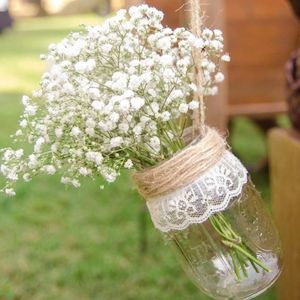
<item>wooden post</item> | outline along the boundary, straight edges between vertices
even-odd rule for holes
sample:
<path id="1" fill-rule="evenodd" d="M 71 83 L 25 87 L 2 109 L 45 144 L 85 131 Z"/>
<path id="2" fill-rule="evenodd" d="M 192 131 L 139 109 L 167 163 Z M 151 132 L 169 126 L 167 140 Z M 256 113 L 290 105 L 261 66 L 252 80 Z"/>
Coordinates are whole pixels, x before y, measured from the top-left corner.
<path id="1" fill-rule="evenodd" d="M 300 134 L 292 130 L 288 130 L 276 128 L 270 131 L 268 141 L 269 147 L 271 174 L 271 180 L 272 196 L 274 213 L 279 229 L 282 241 L 284 253 L 284 269 L 278 283 L 278 290 L 279 300 L 300 300 L 300 207 Z"/>
<path id="2" fill-rule="evenodd" d="M 142 4 L 144 2 L 141 0 L 125 0 L 125 7 L 128 8 L 131 6 Z"/>

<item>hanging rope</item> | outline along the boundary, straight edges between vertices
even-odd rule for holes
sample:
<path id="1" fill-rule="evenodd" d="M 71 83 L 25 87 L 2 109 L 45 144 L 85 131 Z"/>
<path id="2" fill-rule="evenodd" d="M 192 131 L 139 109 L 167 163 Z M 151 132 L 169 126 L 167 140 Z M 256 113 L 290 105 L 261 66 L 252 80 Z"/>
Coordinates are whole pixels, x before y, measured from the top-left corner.
<path id="1" fill-rule="evenodd" d="M 201 49 L 193 48 L 193 54 L 195 65 L 195 78 L 197 89 L 195 93 L 195 97 L 199 102 L 199 109 L 194 110 L 193 117 L 193 138 L 199 135 L 203 136 L 205 132 L 205 106 L 203 97 L 202 78 L 202 71 L 201 66 L 202 56 Z M 193 34 L 197 37 L 201 37 L 202 29 L 202 18 L 201 13 L 200 0 L 191 0 L 191 8 L 190 6 L 191 14 L 191 30 Z"/>

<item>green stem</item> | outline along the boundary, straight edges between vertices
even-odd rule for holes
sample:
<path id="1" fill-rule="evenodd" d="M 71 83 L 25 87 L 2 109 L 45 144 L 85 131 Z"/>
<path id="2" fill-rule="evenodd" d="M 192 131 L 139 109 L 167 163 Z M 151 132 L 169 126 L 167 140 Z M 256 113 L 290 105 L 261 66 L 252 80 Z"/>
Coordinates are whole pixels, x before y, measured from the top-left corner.
<path id="1" fill-rule="evenodd" d="M 232 259 L 233 264 L 235 273 L 238 281 L 240 281 L 241 277 L 240 275 L 240 271 L 238 266 L 238 262 L 236 256 L 236 252 L 232 250 L 230 250 L 230 254 Z"/>
<path id="2" fill-rule="evenodd" d="M 245 260 L 241 254 L 237 251 L 235 251 L 236 255 L 242 270 L 244 277 L 248 277 L 248 274 L 246 269 L 247 265 L 246 261 Z"/>
<path id="3" fill-rule="evenodd" d="M 244 276 L 248 278 L 248 273 L 246 267 L 248 267 L 248 260 L 252 266 L 257 273 L 259 272 L 258 266 L 259 266 L 266 271 L 269 272 L 271 271 L 262 261 L 257 258 L 255 253 L 248 247 L 239 235 L 235 232 L 226 218 L 223 213 L 217 213 L 209 218 L 211 225 L 222 238 L 222 243 L 226 246 L 230 248 L 229 252 L 231 257 L 235 273 L 238 281 L 241 279 L 241 275 L 240 270 L 241 270 Z"/>
<path id="4" fill-rule="evenodd" d="M 261 262 L 261 261 L 251 254 L 246 250 L 238 245 L 235 244 L 229 241 L 225 241 L 224 239 L 223 243 L 227 246 L 231 248 L 235 249 L 243 254 L 258 265 L 266 271 L 269 272 L 271 272 L 271 270 Z"/>
<path id="5" fill-rule="evenodd" d="M 232 242 L 236 242 L 237 240 L 232 238 L 226 234 L 226 232 L 218 220 L 215 216 L 211 216 L 213 217 L 210 217 L 210 221 L 215 230 L 224 238 L 227 240 L 231 241 Z"/>
<path id="6" fill-rule="evenodd" d="M 253 261 L 250 260 L 250 262 L 252 266 L 255 270 L 258 274 L 259 272 L 259 270 Z M 255 256 L 255 254 L 243 241 L 243 246 L 248 249 L 248 251 L 252 252 Z"/>

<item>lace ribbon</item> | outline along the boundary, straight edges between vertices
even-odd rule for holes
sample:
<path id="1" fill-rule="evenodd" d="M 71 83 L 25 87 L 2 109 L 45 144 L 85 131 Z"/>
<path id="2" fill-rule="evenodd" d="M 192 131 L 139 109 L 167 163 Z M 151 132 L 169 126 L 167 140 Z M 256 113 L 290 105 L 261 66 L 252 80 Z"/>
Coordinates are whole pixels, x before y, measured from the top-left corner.
<path id="1" fill-rule="evenodd" d="M 191 183 L 169 194 L 148 199 L 147 204 L 153 222 L 156 228 L 163 232 L 167 232 L 171 230 L 183 230 L 191 224 L 201 223 L 207 220 L 213 213 L 225 210 L 231 200 L 241 194 L 242 189 L 248 178 L 247 171 L 240 161 L 229 151 L 225 151 L 221 159 L 198 178 Z"/>

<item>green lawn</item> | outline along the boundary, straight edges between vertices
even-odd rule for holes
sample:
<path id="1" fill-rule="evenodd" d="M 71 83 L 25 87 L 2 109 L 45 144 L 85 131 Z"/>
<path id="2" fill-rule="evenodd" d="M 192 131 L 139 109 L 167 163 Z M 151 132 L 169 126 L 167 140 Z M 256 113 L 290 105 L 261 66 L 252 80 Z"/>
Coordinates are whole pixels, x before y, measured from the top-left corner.
<path id="1" fill-rule="evenodd" d="M 141 221 L 144 217 L 143 202 L 132 188 L 127 173 L 116 184 L 106 187 L 104 191 L 99 191 L 100 182 L 87 182 L 80 190 L 66 189 L 59 183 L 58 177 L 38 177 L 30 185 L 20 184 L 17 189 L 18 197 L 9 200 L 0 195 L 0 299 L 31 300 L 89 300 L 93 299 L 110 300 L 195 300 L 206 299 L 186 277 L 176 262 L 173 254 L 165 245 L 159 234 L 152 226 L 148 216 L 146 216 L 148 249 L 143 255 L 140 251 L 141 229 Z M 36 87 L 44 67 L 39 58 L 39 53 L 45 53 L 49 43 L 58 41 L 70 31 L 78 29 L 77 25 L 83 23 L 96 23 L 102 21 L 98 17 L 90 15 L 84 16 L 28 19 L 17 22 L 15 28 L 0 37 L 0 147 L 9 144 L 9 135 L 17 129 L 18 116 L 21 111 L 20 96 Z M 248 120 L 238 119 L 235 121 L 233 143 L 241 158 L 248 163 L 254 161 L 265 154 L 265 143 L 255 127 Z M 266 175 L 255 175 L 254 180 L 266 199 L 270 198 Z M 274 289 L 257 299 L 266 300 L 275 300 Z"/>

